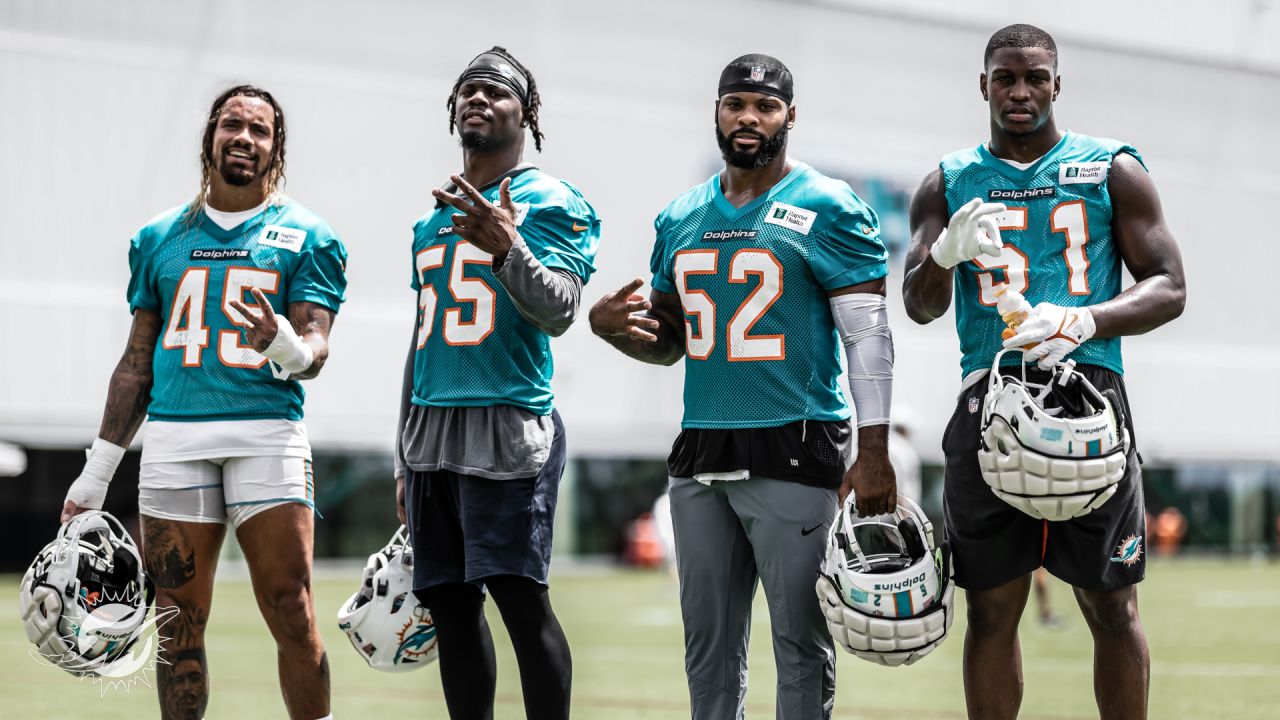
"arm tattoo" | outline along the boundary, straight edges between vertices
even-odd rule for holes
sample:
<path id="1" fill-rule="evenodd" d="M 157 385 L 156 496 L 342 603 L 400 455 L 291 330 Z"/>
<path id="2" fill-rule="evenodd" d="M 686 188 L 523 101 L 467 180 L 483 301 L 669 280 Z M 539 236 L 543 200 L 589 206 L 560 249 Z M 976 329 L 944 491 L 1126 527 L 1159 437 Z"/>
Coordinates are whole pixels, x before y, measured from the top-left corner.
<path id="1" fill-rule="evenodd" d="M 314 355 L 312 365 L 303 372 L 295 374 L 293 378 L 301 380 L 313 378 L 317 376 L 325 363 L 329 354 L 328 336 L 336 316 L 334 311 L 314 303 L 303 301 L 288 304 L 288 319 L 297 334 L 312 347 Z"/>
<path id="2" fill-rule="evenodd" d="M 126 448 L 146 417 L 153 377 L 152 363 L 161 323 L 159 315 L 153 311 L 137 310 L 134 314 L 133 324 L 125 351 L 112 374 L 109 385 L 107 399 L 99 432 L 100 438 Z"/>

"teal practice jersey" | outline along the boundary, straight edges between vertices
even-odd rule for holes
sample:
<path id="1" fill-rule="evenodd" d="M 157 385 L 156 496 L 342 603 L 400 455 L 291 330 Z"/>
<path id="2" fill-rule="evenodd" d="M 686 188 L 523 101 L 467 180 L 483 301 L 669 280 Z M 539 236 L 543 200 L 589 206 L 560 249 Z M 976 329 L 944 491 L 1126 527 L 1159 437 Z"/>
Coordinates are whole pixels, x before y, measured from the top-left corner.
<path id="1" fill-rule="evenodd" d="M 512 405 L 541 416 L 551 413 L 553 362 L 548 335 L 523 317 L 492 271 L 492 256 L 453 234 L 452 216 L 458 211 L 440 203 L 414 225 L 412 286 L 419 294 L 417 351 L 414 360 L 413 403 L 425 406 L 460 407 Z M 512 177 L 509 191 L 517 210 L 517 231 L 533 255 L 546 267 L 571 272 L 586 283 L 594 271 L 594 258 L 599 241 L 600 223 L 593 209 L 574 186 L 529 166 Z M 499 203 L 499 182 L 479 190 L 491 203 Z"/>
<path id="2" fill-rule="evenodd" d="M 1024 171 L 992 155 L 985 145 L 944 156 L 941 165 L 949 214 L 974 198 L 1006 204 L 1007 210 L 998 217 L 1004 249 L 999 257 L 982 256 L 955 269 L 956 321 L 962 352 L 962 375 L 989 367 L 1002 344 L 1001 333 L 1006 326 L 996 310 L 995 287 L 1007 282 L 1033 305 L 1046 301 L 1060 306 L 1087 306 L 1110 300 L 1121 292 L 1121 259 L 1112 238 L 1112 207 L 1107 184 L 1112 159 L 1121 152 L 1142 160 L 1135 148 L 1122 142 L 1067 132 L 1053 149 Z M 1090 339 L 1067 358 L 1123 372 L 1119 337 Z M 1006 356 L 1001 364 L 1017 364 L 1020 356 Z"/>
<path id="3" fill-rule="evenodd" d="M 842 349 L 831 315 L 827 291 L 882 278 L 887 272 L 885 248 L 880 238 L 877 215 L 844 182 L 829 178 L 801 163 L 765 194 L 737 209 L 724 198 L 718 174 L 672 201 L 655 220 L 656 240 L 651 263 L 655 291 L 679 294 L 685 317 L 686 356 L 683 428 L 729 429 L 778 426 L 801 420 L 846 421 L 851 415 L 838 379 L 843 367 Z"/>
<path id="4" fill-rule="evenodd" d="M 258 304 L 249 290 L 255 286 L 265 294 L 280 322 L 286 322 L 289 303 L 311 302 L 336 312 L 345 298 L 345 248 L 327 222 L 296 202 L 285 199 L 231 230 L 224 230 L 199 209 L 194 221 L 186 218 L 189 205 L 166 212 L 141 229 L 132 240 L 129 255 L 131 277 L 127 293 L 131 310 L 149 310 L 160 314 L 163 326 L 153 359 L 154 381 L 148 415 L 154 420 L 183 421 L 258 419 L 302 419 L 305 393 L 300 383 L 244 343 L 243 317 L 228 304 L 231 299 L 239 299 L 251 308 Z"/>

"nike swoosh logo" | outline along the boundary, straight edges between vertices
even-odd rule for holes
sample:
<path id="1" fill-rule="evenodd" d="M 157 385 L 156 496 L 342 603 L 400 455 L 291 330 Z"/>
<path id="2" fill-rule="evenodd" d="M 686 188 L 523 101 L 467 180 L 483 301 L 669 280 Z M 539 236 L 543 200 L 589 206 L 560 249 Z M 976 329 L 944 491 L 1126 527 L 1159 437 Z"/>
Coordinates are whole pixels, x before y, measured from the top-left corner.
<path id="1" fill-rule="evenodd" d="M 581 232 L 587 230 L 589 226 L 583 225 L 579 226 L 576 222 L 571 225 L 573 232 Z"/>
<path id="2" fill-rule="evenodd" d="M 822 527 L 823 523 L 821 523 L 813 527 L 806 529 L 802 527 L 802 531 L 801 532 L 802 536 L 806 536 L 812 533 L 819 528 Z"/>

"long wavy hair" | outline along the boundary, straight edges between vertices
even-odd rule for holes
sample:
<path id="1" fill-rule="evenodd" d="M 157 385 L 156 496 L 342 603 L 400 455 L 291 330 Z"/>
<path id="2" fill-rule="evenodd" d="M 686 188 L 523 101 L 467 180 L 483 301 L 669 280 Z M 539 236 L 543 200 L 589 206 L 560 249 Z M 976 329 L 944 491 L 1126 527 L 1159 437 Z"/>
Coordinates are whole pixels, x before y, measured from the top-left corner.
<path id="1" fill-rule="evenodd" d="M 268 166 L 266 186 L 268 198 L 278 199 L 282 194 L 285 183 L 287 127 L 282 107 L 268 91 L 251 85 L 244 84 L 232 87 L 223 92 L 213 101 L 205 125 L 201 146 L 201 182 L 197 196 L 188 209 L 185 219 L 190 223 L 197 217 L 208 197 L 215 168 L 213 156 L 213 140 L 216 127 L 225 104 L 233 97 L 244 97 L 261 99 L 272 107 L 274 116 L 272 155 Z"/>

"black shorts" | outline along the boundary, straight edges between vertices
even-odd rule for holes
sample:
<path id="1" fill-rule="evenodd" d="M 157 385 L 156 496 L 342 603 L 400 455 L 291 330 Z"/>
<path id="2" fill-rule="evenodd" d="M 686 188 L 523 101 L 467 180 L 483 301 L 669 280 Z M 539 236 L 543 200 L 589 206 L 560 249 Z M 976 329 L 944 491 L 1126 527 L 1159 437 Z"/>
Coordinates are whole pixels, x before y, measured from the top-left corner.
<path id="1" fill-rule="evenodd" d="M 846 470 L 850 454 L 852 433 L 849 421 L 804 420 L 773 427 L 730 429 L 684 428 L 676 439 L 668 459 L 669 476 L 690 478 L 703 473 L 716 473 L 748 470 L 753 475 L 829 489 L 838 488 Z"/>
<path id="2" fill-rule="evenodd" d="M 983 400 L 988 386 L 985 378 L 962 394 L 942 439 L 945 459 L 944 503 L 947 537 L 953 551 L 957 585 L 972 590 L 988 590 L 1025 575 L 1043 565 L 1050 573 L 1075 587 L 1088 590 L 1111 590 L 1141 582 L 1145 573 L 1145 512 L 1140 464 L 1123 377 L 1111 370 L 1088 364 L 1076 367 L 1100 391 L 1112 388 L 1120 398 L 1131 442 L 1125 472 L 1116 493 L 1100 507 L 1081 517 L 1055 522 L 1033 518 L 999 499 L 983 479 L 978 463 Z M 1043 382 L 1048 373 L 1029 368 L 1028 381 Z"/>
<path id="3" fill-rule="evenodd" d="M 414 551 L 414 591 L 418 591 L 446 583 L 468 582 L 482 585 L 484 578 L 499 575 L 522 575 L 546 586 L 552 547 L 552 533 L 558 490 L 566 459 L 565 429 L 557 412 L 553 412 L 554 437 L 550 453 L 538 476 L 497 480 L 445 471 L 431 472 L 406 471 L 406 506 L 411 543 Z"/>

